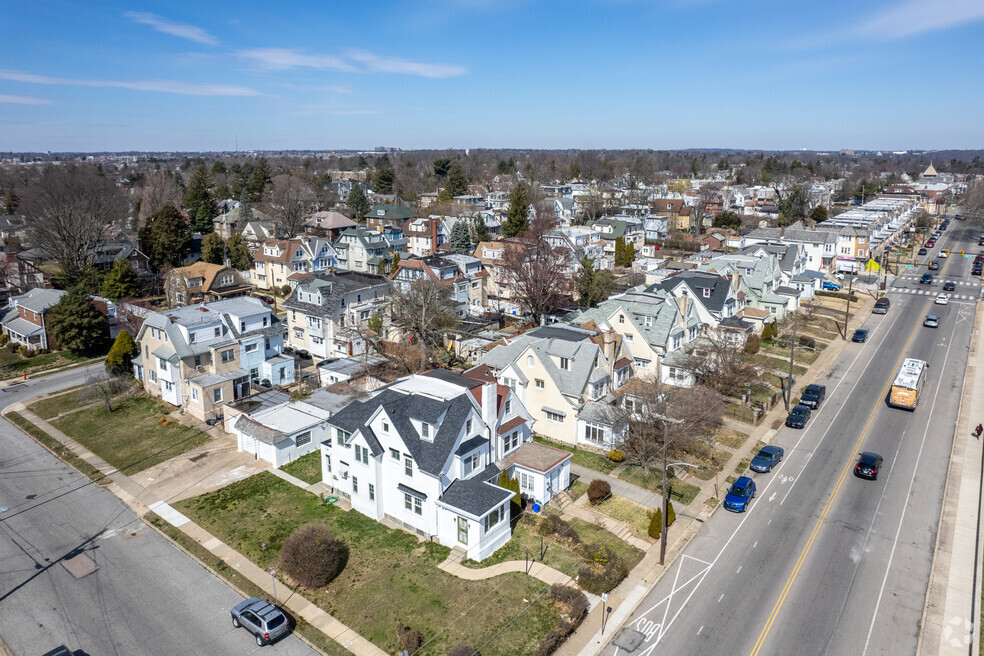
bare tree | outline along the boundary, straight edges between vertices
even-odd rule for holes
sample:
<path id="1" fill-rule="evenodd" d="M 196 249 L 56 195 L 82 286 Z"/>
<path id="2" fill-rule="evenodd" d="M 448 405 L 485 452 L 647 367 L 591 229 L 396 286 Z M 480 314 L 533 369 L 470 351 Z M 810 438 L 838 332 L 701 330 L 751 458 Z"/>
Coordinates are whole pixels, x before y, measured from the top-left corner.
<path id="1" fill-rule="evenodd" d="M 48 166 L 41 170 L 34 184 L 25 193 L 24 210 L 29 222 L 28 229 L 32 244 L 57 261 L 68 278 L 73 280 L 88 263 L 95 252 L 102 230 L 106 225 L 122 218 L 126 211 L 126 201 L 122 194 L 112 182 L 101 176 L 93 168 L 77 166 Z"/>
<path id="2" fill-rule="evenodd" d="M 667 448 L 684 445 L 688 440 L 704 440 L 715 429 L 720 422 L 724 407 L 721 395 L 715 390 L 702 384 L 689 388 L 681 388 L 661 383 L 654 378 L 632 380 L 621 392 L 622 409 L 628 422 L 627 434 L 620 447 L 626 455 L 625 462 L 639 465 L 646 475 L 662 462 L 664 443 Z M 662 417 L 680 421 L 680 423 L 662 422 L 653 418 Z"/>
<path id="3" fill-rule="evenodd" d="M 984 181 L 978 181 L 971 184 L 968 189 L 964 202 L 964 206 L 961 212 L 970 220 L 978 224 L 984 224 Z"/>
<path id="4" fill-rule="evenodd" d="M 507 285 L 511 290 L 512 299 L 518 301 L 521 307 L 533 316 L 534 321 L 538 323 L 542 316 L 558 308 L 571 303 L 573 292 L 570 251 L 562 247 L 549 245 L 545 235 L 556 225 L 556 216 L 544 211 L 539 211 L 524 234 L 520 237 L 504 241 L 507 245 L 504 249 L 504 271 Z"/>
<path id="5" fill-rule="evenodd" d="M 705 232 L 704 219 L 707 215 L 706 206 L 706 201 L 703 195 L 698 194 L 694 203 L 691 207 L 691 223 L 695 233 L 698 234 L 702 234 Z"/>
<path id="6" fill-rule="evenodd" d="M 444 337 L 447 332 L 457 327 L 460 322 L 451 293 L 451 288 L 447 283 L 438 280 L 422 279 L 413 283 L 402 293 L 395 294 L 391 309 L 392 315 L 392 323 L 400 328 L 404 333 L 413 337 L 423 347 L 420 352 L 421 368 L 426 367 L 426 359 L 432 355 L 436 349 L 444 347 Z"/>
<path id="7" fill-rule="evenodd" d="M 308 190 L 304 183 L 294 176 L 284 174 L 274 177 L 269 195 L 269 202 L 278 226 L 286 238 L 291 238 L 301 233 L 305 217 L 305 205 L 304 198 Z"/>
<path id="8" fill-rule="evenodd" d="M 138 218 L 141 223 L 148 217 L 156 213 L 169 205 L 176 207 L 181 206 L 183 192 L 171 172 L 163 169 L 150 174 L 147 178 L 142 191 Z"/>
<path id="9" fill-rule="evenodd" d="M 712 388 L 725 395 L 738 396 L 743 390 L 746 384 L 758 379 L 756 368 L 746 360 L 743 351 L 737 345 L 723 341 L 704 337 L 686 354 L 683 368 L 694 376 L 697 383 Z"/>
<path id="10" fill-rule="evenodd" d="M 107 413 L 113 412 L 112 403 L 113 399 L 126 391 L 132 384 L 132 379 L 125 375 L 115 375 L 105 374 L 88 379 L 85 386 L 78 392 L 79 399 L 83 401 L 101 401 L 105 404 Z"/>

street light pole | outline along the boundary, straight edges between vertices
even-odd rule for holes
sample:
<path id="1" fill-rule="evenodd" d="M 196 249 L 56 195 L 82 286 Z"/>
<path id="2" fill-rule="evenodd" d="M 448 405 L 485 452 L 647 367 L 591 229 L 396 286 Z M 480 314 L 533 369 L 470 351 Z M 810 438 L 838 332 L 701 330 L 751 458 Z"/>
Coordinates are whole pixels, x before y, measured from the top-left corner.
<path id="1" fill-rule="evenodd" d="M 844 339 L 847 339 L 848 326 L 849 318 L 849 311 L 851 303 L 851 299 L 853 294 L 853 280 L 854 276 L 852 274 L 849 284 L 849 290 L 847 300 L 847 304 L 845 309 L 844 332 Z"/>
<path id="2" fill-rule="evenodd" d="M 796 345 L 797 326 L 798 316 L 798 307 L 794 312 L 794 318 L 792 338 L 790 349 L 789 370 L 786 387 L 783 397 L 786 412 L 788 413 L 790 409 L 791 396 L 792 392 L 792 387 L 794 380 L 793 376 L 794 362 L 794 356 Z"/>

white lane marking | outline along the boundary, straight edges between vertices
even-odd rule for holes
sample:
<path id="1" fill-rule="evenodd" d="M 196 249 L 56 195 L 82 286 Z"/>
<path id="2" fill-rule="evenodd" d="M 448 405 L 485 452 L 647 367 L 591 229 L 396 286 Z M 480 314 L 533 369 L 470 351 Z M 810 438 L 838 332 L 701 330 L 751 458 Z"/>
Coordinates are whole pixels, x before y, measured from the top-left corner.
<path id="1" fill-rule="evenodd" d="M 706 569 L 691 579 L 700 578 L 681 605 L 670 619 L 659 626 L 659 631 L 655 641 L 651 646 L 638 654 L 638 656 L 650 656 L 659 644 L 666 632 L 671 627 L 692 598 L 714 566 L 725 552 L 742 528 L 752 512 L 756 511 L 757 505 L 744 512 L 742 519 Z M 888 331 L 880 331 L 883 342 L 904 313 L 898 311 L 892 321 Z M 668 603 L 674 591 L 669 595 L 642 613 L 641 619 L 664 603 Z M 857 354 L 846 370 L 848 374 L 852 371 L 865 349 L 859 349 Z M 789 453 L 793 453 L 809 432 L 809 427 L 800 436 L 795 445 L 789 449 Z M 845 381 L 852 377 L 846 375 L 832 388 L 831 395 L 833 395 Z M 776 476 L 770 478 L 762 493 L 768 493 L 769 487 L 780 477 Z M 853 376 L 854 384 L 851 388 L 851 397 L 860 382 L 860 376 Z M 845 406 L 843 403 L 831 422 L 833 424 Z M 830 432 L 829 426 L 817 445 L 818 447 Z M 784 458 L 778 466 L 778 470 L 784 467 L 788 460 Z M 814 451 L 810 452 L 808 460 L 812 458 Z M 723 593 L 717 602 L 723 600 Z M 794 485 L 798 476 L 793 478 Z M 689 585 L 689 580 L 683 587 Z M 771 524 L 771 517 L 767 524 Z"/>
<path id="2" fill-rule="evenodd" d="M 772 520 L 771 517 L 767 523 L 767 525 L 771 525 Z"/>
<path id="3" fill-rule="evenodd" d="M 742 568 L 742 566 L 739 566 L 736 572 L 736 575 L 739 574 Z"/>
<path id="4" fill-rule="evenodd" d="M 894 558 L 906 513 L 909 506 L 908 501 L 903 507 L 899 520 L 882 583 L 879 592 L 863 650 L 862 656 L 866 655 L 869 644 L 889 575 Z M 919 466 L 930 428 L 933 424 L 932 419 L 943 378 L 942 373 L 937 382 L 937 387 L 930 410 L 929 416 L 920 445 L 908 488 L 904 498 L 908 500 L 912 494 L 912 489 L 916 478 L 915 473 L 919 471 Z M 953 335 L 956 329 L 956 324 L 954 324 L 951 334 L 950 344 L 947 348 L 944 360 L 946 363 L 953 341 Z"/>
<path id="5" fill-rule="evenodd" d="M 698 631 L 697 634 L 699 636 L 703 630 L 704 626 L 705 625 L 701 625 L 701 626 Z"/>
<path id="6" fill-rule="evenodd" d="M 753 549 L 757 547 L 758 541 L 756 541 L 752 546 Z"/>
<path id="7" fill-rule="evenodd" d="M 775 497 L 777 496 L 777 492 L 773 492 L 772 495 L 769 496 L 768 501 L 770 502 L 774 501 Z"/>

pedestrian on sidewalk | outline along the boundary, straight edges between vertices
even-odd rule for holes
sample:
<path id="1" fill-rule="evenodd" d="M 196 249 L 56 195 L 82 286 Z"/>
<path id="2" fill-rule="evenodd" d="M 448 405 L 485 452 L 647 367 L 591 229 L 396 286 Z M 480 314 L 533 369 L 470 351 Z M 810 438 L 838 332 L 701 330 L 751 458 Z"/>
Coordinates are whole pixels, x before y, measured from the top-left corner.
<path id="1" fill-rule="evenodd" d="M 979 439 L 984 431 L 984 424 L 979 423 L 976 428 L 975 431 L 976 438 Z"/>

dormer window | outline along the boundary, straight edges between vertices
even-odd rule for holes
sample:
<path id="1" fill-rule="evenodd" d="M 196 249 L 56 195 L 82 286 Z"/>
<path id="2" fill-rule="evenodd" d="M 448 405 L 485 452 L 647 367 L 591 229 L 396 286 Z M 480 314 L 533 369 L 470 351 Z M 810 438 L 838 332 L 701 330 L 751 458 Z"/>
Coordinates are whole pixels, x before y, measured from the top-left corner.
<path id="1" fill-rule="evenodd" d="M 707 288 L 702 289 L 703 295 L 704 298 L 709 298 L 711 295 L 711 289 Z"/>
<path id="2" fill-rule="evenodd" d="M 472 431 L 472 421 L 473 420 L 469 419 L 466 422 L 466 435 L 470 434 Z"/>
<path id="3" fill-rule="evenodd" d="M 425 423 L 421 423 L 421 437 L 425 439 L 430 439 L 430 426 Z"/>
<path id="4" fill-rule="evenodd" d="M 560 359 L 559 357 L 559 365 L 562 370 L 568 370 L 569 368 L 569 359 L 565 357 L 561 357 Z"/>
<path id="5" fill-rule="evenodd" d="M 532 355 L 528 355 L 527 358 L 527 366 L 528 368 L 532 368 L 534 363 L 534 359 Z"/>
<path id="6" fill-rule="evenodd" d="M 618 320 L 620 324 L 624 324 L 625 323 L 625 319 L 624 315 L 620 315 Z"/>

